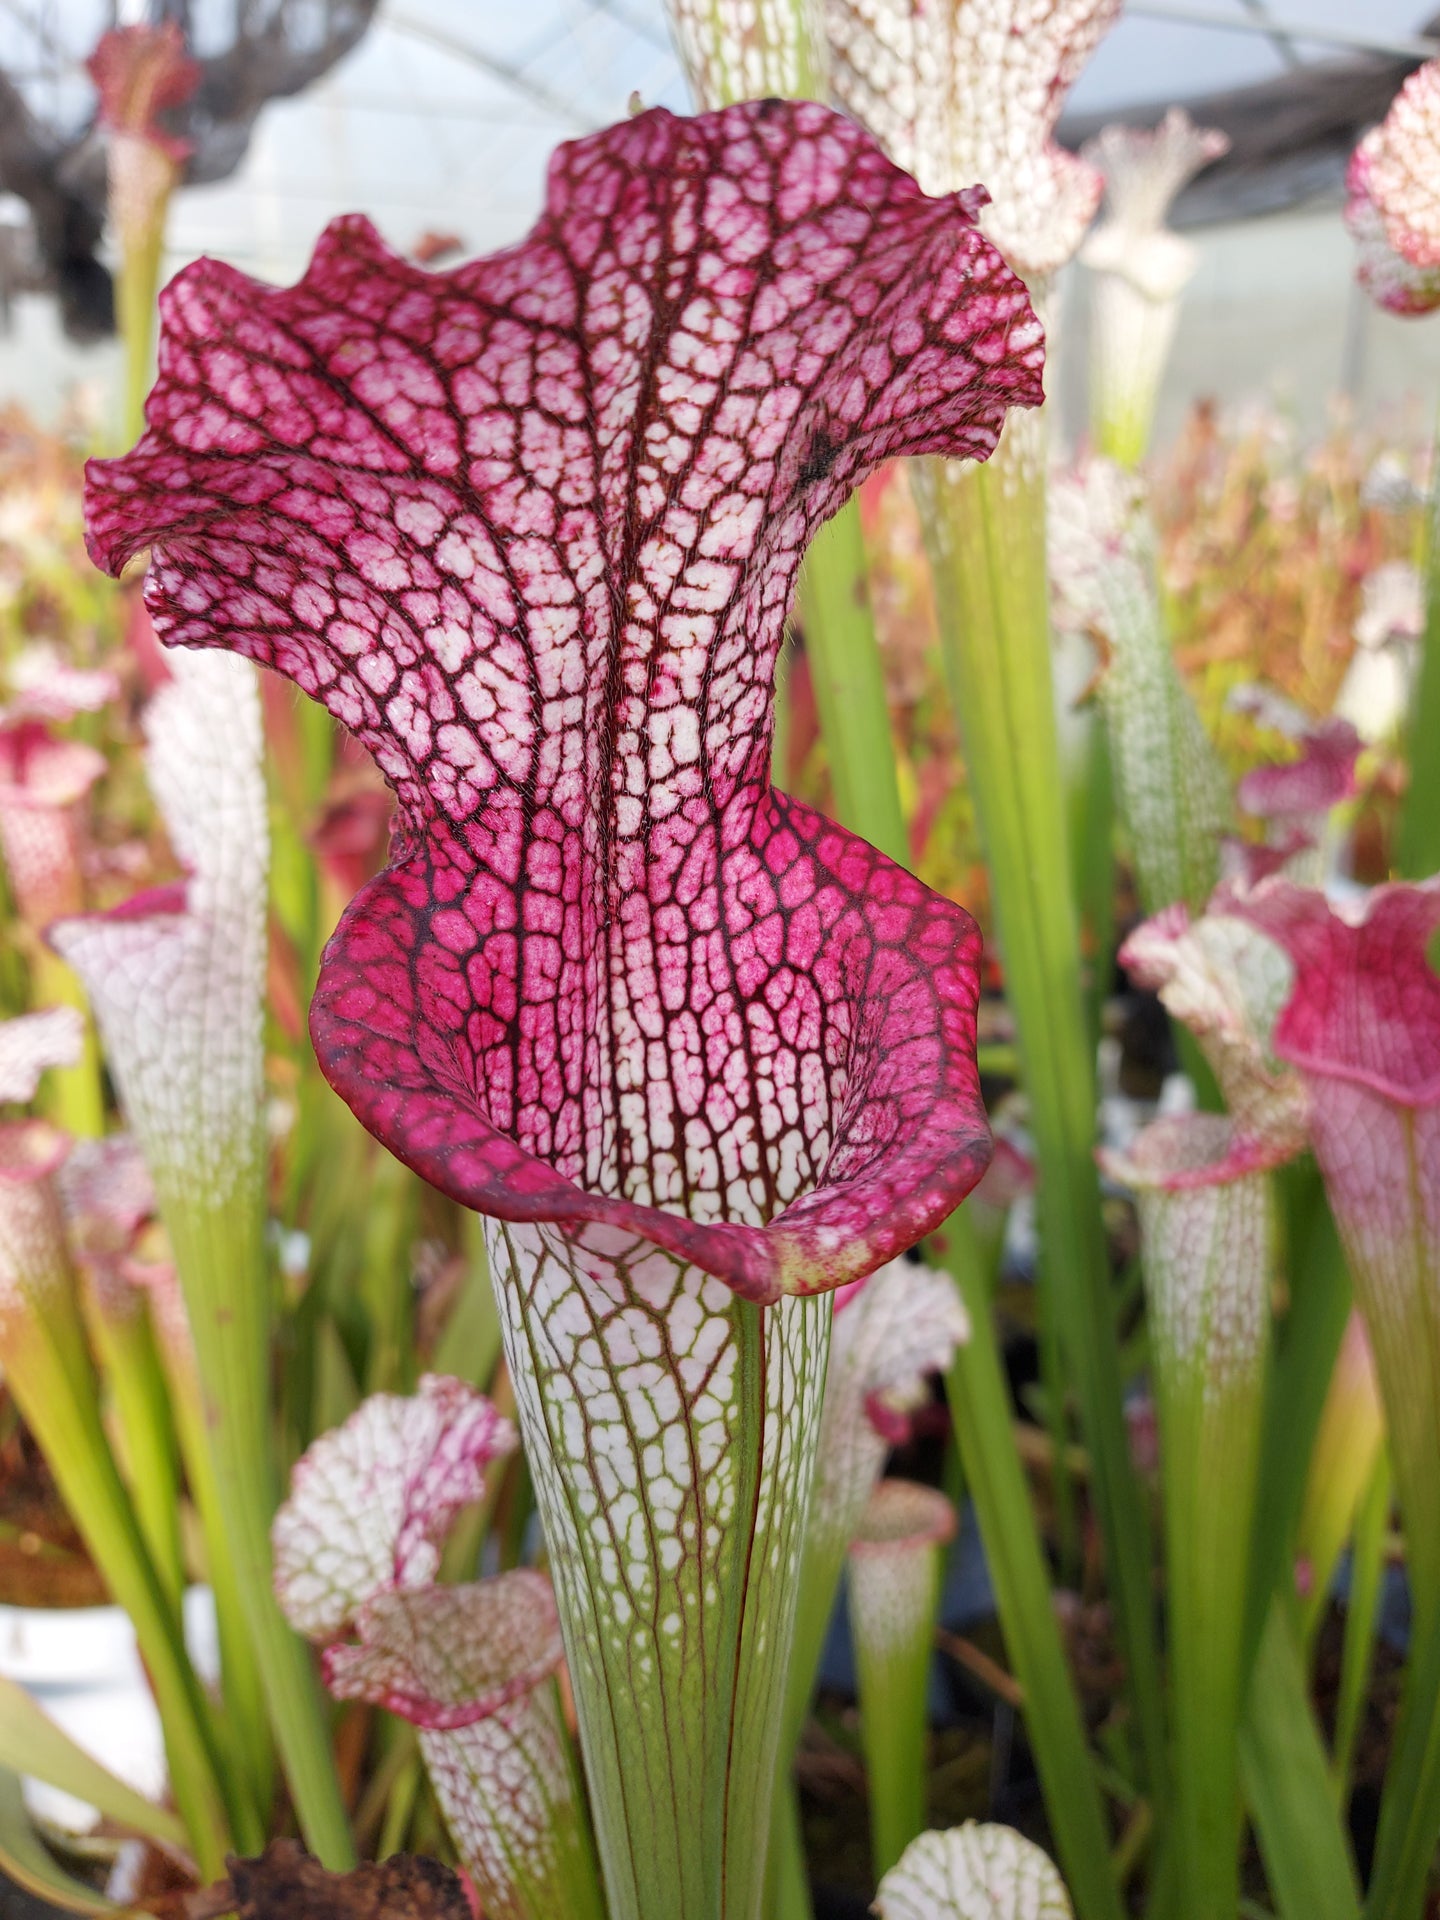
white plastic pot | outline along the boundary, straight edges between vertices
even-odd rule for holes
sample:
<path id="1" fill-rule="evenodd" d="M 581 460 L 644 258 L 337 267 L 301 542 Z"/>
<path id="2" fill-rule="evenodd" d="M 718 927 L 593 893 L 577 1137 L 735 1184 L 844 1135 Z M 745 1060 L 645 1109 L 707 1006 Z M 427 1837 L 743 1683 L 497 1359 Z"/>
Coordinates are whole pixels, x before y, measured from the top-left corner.
<path id="1" fill-rule="evenodd" d="M 168 1782 L 160 1722 L 145 1676 L 129 1617 L 119 1608 L 38 1609 L 0 1606 L 0 1674 L 23 1685 L 72 1739 L 124 1781 L 150 1798 L 162 1799 Z M 184 1596 L 185 1640 L 202 1680 L 213 1683 L 219 1670 L 213 1598 L 208 1587 L 191 1587 Z M 96 1809 L 47 1783 L 27 1777 L 24 1783 L 26 1803 L 36 1816 L 81 1834 L 96 1824 Z"/>

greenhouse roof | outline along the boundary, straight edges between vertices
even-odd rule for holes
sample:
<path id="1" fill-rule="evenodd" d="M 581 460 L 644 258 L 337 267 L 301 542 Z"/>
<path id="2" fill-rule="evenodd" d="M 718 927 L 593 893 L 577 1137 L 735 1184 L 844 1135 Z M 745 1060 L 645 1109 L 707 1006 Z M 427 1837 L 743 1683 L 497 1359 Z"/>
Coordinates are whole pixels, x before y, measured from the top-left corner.
<path id="1" fill-rule="evenodd" d="M 366 210 L 395 248 L 413 251 L 430 235 L 472 255 L 514 242 L 537 214 L 546 162 L 555 144 L 620 118 L 633 98 L 682 110 L 688 99 L 658 0 L 231 0 L 0 0 L 0 74 L 15 83 L 30 113 L 68 146 L 56 173 L 83 186 L 94 208 L 104 206 L 103 146 L 88 133 L 95 105 L 83 58 L 110 21 L 179 16 L 202 59 L 224 49 L 238 16 L 253 36 L 281 21 L 292 42 L 330 47 L 319 79 L 204 140 L 198 167 L 220 177 L 182 189 L 171 208 L 167 269 L 207 252 L 278 284 L 297 278 L 323 225 L 338 212 Z M 1363 324 L 1386 335 L 1363 352 L 1351 294 L 1351 246 L 1334 214 L 1347 155 L 1440 30 L 1427 0 L 1368 0 L 1363 12 L 1349 0 L 1132 0 L 1073 90 L 1060 134 L 1074 144 L 1112 116 L 1151 122 L 1175 99 L 1232 136 L 1232 153 L 1180 202 L 1179 224 L 1214 223 L 1171 375 L 1177 393 L 1231 389 L 1254 380 L 1275 336 L 1295 344 L 1283 357 L 1301 394 L 1366 389 L 1382 374 L 1385 393 L 1404 393 L 1429 349 L 1421 335 L 1374 316 Z M 53 299 L 6 287 L 4 226 L 25 227 L 28 208 L 3 191 L 6 129 L 0 100 L 0 391 L 50 416 L 77 378 L 100 373 L 113 347 L 79 347 L 61 336 Z M 1278 236 L 1256 229 L 1253 247 L 1242 237 L 1251 215 L 1313 203 L 1319 195 L 1325 215 Z"/>
<path id="2" fill-rule="evenodd" d="M 408 246 L 424 229 L 453 231 L 471 252 L 506 243 L 525 229 L 538 207 L 545 161 L 556 140 L 591 130 L 623 115 L 631 96 L 683 110 L 688 100 L 659 0 L 385 0 L 357 51 L 304 97 L 268 108 L 250 155 L 234 183 L 189 196 L 177 215 L 174 242 L 184 252 L 216 247 L 282 278 L 299 268 L 316 228 L 333 212 L 358 205 L 370 210 L 394 243 Z M 1310 26 L 1311 35 L 1256 33 L 1258 0 L 1134 1 L 1071 95 L 1071 113 L 1096 115 L 1280 79 L 1296 63 L 1334 61 L 1358 38 L 1353 0 L 1283 0 L 1285 23 Z M 1388 52 L 1415 41 L 1426 9 L 1414 0 L 1367 0 L 1365 37 Z M 1209 15 L 1218 25 L 1160 15 Z"/>
<path id="3" fill-rule="evenodd" d="M 537 207 L 546 156 L 556 142 L 619 118 L 634 93 L 647 103 L 684 107 L 685 92 L 659 0 L 382 0 L 359 44 L 302 95 L 266 106 L 244 158 L 230 179 L 182 194 L 170 236 L 177 256 L 212 250 L 267 276 L 293 275 L 325 219 L 346 208 L 365 207 L 397 245 L 409 246 L 425 231 L 453 232 L 469 251 L 500 245 L 522 232 Z M 1362 26 L 1352 0 L 1133 0 L 1072 93 L 1070 111 L 1076 122 L 1282 79 L 1298 68 L 1373 53 L 1397 60 L 1420 57 L 1426 9 L 1415 0 L 1367 0 Z M 84 125 L 93 99 L 80 62 L 113 11 L 100 0 L 0 0 L 0 66 L 19 82 L 30 106 L 48 120 Z M 197 52 L 224 32 L 238 0 L 196 0 L 187 10 Z M 178 10 L 121 3 L 122 19 Z"/>

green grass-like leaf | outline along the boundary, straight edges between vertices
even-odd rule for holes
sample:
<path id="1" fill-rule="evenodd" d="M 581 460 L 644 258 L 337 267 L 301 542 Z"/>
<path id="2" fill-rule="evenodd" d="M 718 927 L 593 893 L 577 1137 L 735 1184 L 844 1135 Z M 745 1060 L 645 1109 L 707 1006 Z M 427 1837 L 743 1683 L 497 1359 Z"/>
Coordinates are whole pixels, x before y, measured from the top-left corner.
<path id="1" fill-rule="evenodd" d="M 95 1806 L 104 1816 L 165 1847 L 184 1848 L 188 1842 L 184 1825 L 176 1815 L 146 1799 L 81 1748 L 44 1711 L 23 1687 L 0 1675 L 0 1767 L 28 1774 Z"/>

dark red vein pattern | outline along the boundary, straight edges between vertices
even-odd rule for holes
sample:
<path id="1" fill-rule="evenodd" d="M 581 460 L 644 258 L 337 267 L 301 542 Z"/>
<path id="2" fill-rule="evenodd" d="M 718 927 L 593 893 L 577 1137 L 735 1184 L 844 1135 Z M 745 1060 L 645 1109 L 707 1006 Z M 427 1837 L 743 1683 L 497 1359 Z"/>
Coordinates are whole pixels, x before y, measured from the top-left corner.
<path id="1" fill-rule="evenodd" d="M 973 1055 L 978 940 L 969 918 L 853 837 L 768 786 L 773 668 L 805 540 L 876 462 L 899 453 L 989 454 L 1008 406 L 1038 403 L 1043 341 L 1022 287 L 974 227 L 972 197 L 928 200 L 852 125 L 817 106 L 764 102 L 684 121 L 657 110 L 556 154 L 543 219 L 517 249 L 437 276 L 399 262 L 357 218 L 329 228 L 302 283 L 278 293 L 203 261 L 170 286 L 149 431 L 131 456 L 91 467 L 91 550 L 111 570 L 153 542 L 149 600 L 169 643 L 230 646 L 289 675 L 359 734 L 397 790 L 400 818 L 392 866 L 356 899 L 329 948 L 311 1018 L 318 1054 L 336 1088 L 395 1153 L 462 1202 L 511 1221 L 600 1222 L 638 1233 L 757 1299 L 829 1287 L 878 1265 L 936 1223 L 975 1183 L 988 1151 Z"/>

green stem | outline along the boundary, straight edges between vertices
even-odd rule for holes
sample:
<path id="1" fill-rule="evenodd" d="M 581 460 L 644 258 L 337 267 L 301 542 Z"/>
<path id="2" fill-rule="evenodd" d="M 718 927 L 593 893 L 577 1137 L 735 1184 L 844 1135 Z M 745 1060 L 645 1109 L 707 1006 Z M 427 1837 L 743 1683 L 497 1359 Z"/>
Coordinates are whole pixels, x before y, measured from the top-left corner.
<path id="1" fill-rule="evenodd" d="M 777 1782 L 770 1832 L 764 1912 L 769 1920 L 813 1920 L 813 1914 L 798 1791 L 792 1778 L 784 1778 Z"/>
<path id="2" fill-rule="evenodd" d="M 1377 1466 L 1385 1451 L 1384 1421 L 1370 1373 L 1370 1360 L 1356 1319 L 1355 1332 L 1343 1341 L 1313 1454 L 1309 1480 L 1296 1537 L 1297 1563 L 1308 1567 L 1308 1585 L 1299 1604 L 1299 1638 L 1308 1667 L 1318 1633 L 1328 1610 L 1334 1576 L 1346 1544 L 1359 1522 L 1360 1510 L 1373 1490 Z"/>
<path id="3" fill-rule="evenodd" d="M 1286 1220 L 1287 1270 L 1293 1282 L 1288 1312 L 1278 1330 L 1265 1411 L 1265 1429 L 1255 1517 L 1244 1660 L 1247 1673 L 1255 1657 L 1275 1592 L 1290 1593 L 1295 1530 L 1304 1494 L 1307 1471 L 1337 1353 L 1351 1306 L 1351 1287 L 1343 1251 L 1313 1161 L 1281 1170 L 1275 1177 Z"/>
<path id="4" fill-rule="evenodd" d="M 794 1611 L 794 1575 L 805 1525 L 831 1318 L 828 1298 L 790 1299 L 765 1310 L 731 1297 L 718 1283 L 640 1243 L 638 1268 L 575 1248 L 556 1229 L 485 1222 L 512 1380 L 559 1601 L 611 1920 L 759 1920 Z"/>
<path id="5" fill-rule="evenodd" d="M 467 1267 L 456 1301 L 435 1346 L 432 1363 L 436 1371 L 453 1374 L 486 1391 L 490 1387 L 501 1352 L 502 1334 L 479 1216 L 467 1213 L 463 1218 L 463 1247 Z"/>
<path id="6" fill-rule="evenodd" d="M 307 830 L 314 817 L 313 810 L 293 808 L 286 795 L 272 798 L 269 810 L 270 867 L 269 890 L 271 908 L 284 934 L 288 937 L 298 962 L 301 994 L 312 992 L 321 941 L 318 935 L 320 916 L 320 885 L 315 854 L 306 839 Z"/>
<path id="7" fill-rule="evenodd" d="M 800 610 L 821 732 L 826 747 L 836 818 L 902 865 L 909 865 L 910 853 L 899 798 L 888 697 L 868 593 L 866 560 L 857 499 L 852 499 L 817 533 L 808 553 L 800 586 Z"/>
<path id="8" fill-rule="evenodd" d="M 1183 1911 L 1197 1920 L 1233 1920 L 1239 1893 L 1239 1794 L 1237 1737 L 1242 1701 L 1242 1655 L 1249 1554 L 1259 1459 L 1265 1361 L 1265 1345 L 1229 1359 L 1211 1353 L 1224 1286 L 1224 1275 L 1211 1277 L 1212 1323 L 1187 1362 L 1167 1353 L 1164 1339 L 1153 1339 L 1164 1497 L 1172 1718 L 1175 1746 L 1174 1784 L 1184 1878 Z M 1227 1234 L 1216 1232 L 1209 1251 L 1213 1262 L 1233 1253 Z M 1199 1274 L 1186 1275 L 1186 1287 L 1199 1289 Z M 1213 1196 L 1224 1206 L 1232 1195 L 1216 1188 Z M 1266 1274 L 1256 1276 L 1262 1292 Z"/>
<path id="9" fill-rule="evenodd" d="M 793 1637 L 785 1681 L 785 1701 L 780 1748 L 781 1777 L 773 1810 L 769 1844 L 771 1865 L 766 1913 L 774 1912 L 775 1920 L 810 1919 L 810 1897 L 803 1870 L 797 1876 L 789 1853 L 798 1842 L 799 1819 L 791 1770 L 803 1728 L 809 1714 L 830 1623 L 834 1615 L 849 1541 L 843 1526 L 817 1526 L 813 1503 L 810 1524 L 806 1530 L 799 1572 Z"/>
<path id="10" fill-rule="evenodd" d="M 382 1859 L 402 1847 L 413 1804 L 413 1795 L 407 1805 L 398 1839 L 393 1834 L 392 1802 L 405 1793 L 401 1777 L 412 1769 L 422 1778 L 417 1727 L 385 1711 L 377 1717 L 369 1760 L 366 1783 L 356 1802 L 352 1823 L 361 1857 Z M 391 1844 L 385 1847 L 384 1836 L 390 1836 Z"/>
<path id="11" fill-rule="evenodd" d="M 1122 412 L 1117 409 L 1104 417 L 1101 421 L 1096 443 L 1098 452 L 1128 469 L 1135 469 L 1143 459 L 1149 436 L 1149 421 L 1137 412 Z"/>
<path id="12" fill-rule="evenodd" d="M 418 1181 L 406 1166 L 387 1153 L 375 1156 L 367 1201 L 363 1265 L 360 1280 L 360 1296 L 366 1310 L 369 1335 L 365 1387 L 367 1392 L 408 1392 L 414 1387 L 413 1324 L 415 1299 L 409 1254 L 417 1233 Z"/>
<path id="13" fill-rule="evenodd" d="M 1440 1610 L 1416 1608 L 1412 1624 L 1411 1649 L 1402 1708 L 1386 1777 L 1372 1877 L 1365 1906 L 1365 1920 L 1419 1920 L 1426 1907 L 1426 1891 L 1440 1827 Z"/>
<path id="14" fill-rule="evenodd" d="M 184 1823 L 174 1812 L 147 1799 L 76 1743 L 19 1682 L 0 1675 L 0 1769 L 14 1769 L 86 1801 L 117 1826 L 173 1851 L 187 1849 L 188 1836 Z"/>
<path id="15" fill-rule="evenodd" d="M 360 1404 L 362 1396 L 339 1325 L 331 1311 L 320 1311 L 313 1324 L 310 1417 L 303 1431 L 322 1435 L 343 1424 Z"/>
<path id="16" fill-rule="evenodd" d="M 1353 1860 L 1331 1799 L 1326 1755 L 1306 1693 L 1299 1651 L 1284 1608 L 1277 1602 L 1270 1607 L 1253 1667 L 1241 1740 L 1242 1781 L 1270 1884 L 1282 1920 L 1359 1920 L 1359 1897 Z"/>
<path id="17" fill-rule="evenodd" d="M 1150 444 L 1156 402 L 1174 333 L 1178 301 L 1154 301 L 1117 272 L 1098 268 L 1089 275 L 1091 300 L 1090 327 L 1089 411 L 1091 436 L 1098 453 L 1133 471 L 1144 460 Z"/>
<path id="18" fill-rule="evenodd" d="M 271 1720 L 306 1845 L 332 1871 L 353 1865 L 354 1851 L 335 1768 L 325 1711 L 309 1651 L 287 1626 L 272 1590 L 269 1528 L 277 1504 L 274 1445 L 269 1406 L 270 1290 L 264 1255 L 260 1201 L 244 1184 L 229 1204 L 207 1206 L 191 1195 L 160 1192 L 192 1332 L 215 1480 L 216 1501 L 230 1549 L 241 1609 L 264 1685 Z"/>
<path id="19" fill-rule="evenodd" d="M 140 1528 L 159 1580 L 179 1619 L 184 1573 L 180 1524 L 179 1474 L 174 1430 L 162 1367 L 144 1300 L 138 1297 L 111 1313 L 91 1291 L 85 1303 L 88 1330 L 111 1394 L 125 1462 L 126 1475 Z"/>
<path id="20" fill-rule="evenodd" d="M 1083 1580 L 1083 1540 L 1075 1477 L 1070 1464 L 1072 1438 L 1068 1413 L 1068 1377 L 1058 1328 L 1052 1315 L 1043 1313 L 1037 1331 L 1037 1339 L 1044 1424 L 1051 1443 L 1050 1484 L 1054 1507 L 1053 1523 L 1058 1574 L 1063 1583 L 1077 1590 Z"/>
<path id="21" fill-rule="evenodd" d="M 322 704 L 296 696 L 279 726 L 270 726 L 266 752 L 271 792 L 270 820 L 271 854 L 270 894 L 272 908 L 295 947 L 301 970 L 301 989 L 306 998 L 313 993 L 323 947 L 345 902 L 335 902 L 309 838 L 321 814 L 333 768 L 337 733 L 336 724 Z M 302 1057 L 309 1062 L 309 1048 L 302 1048 Z"/>
<path id="22" fill-rule="evenodd" d="M 1385 1572 L 1385 1547 L 1393 1494 L 1393 1480 L 1387 1453 L 1383 1447 L 1357 1514 L 1353 1537 L 1350 1585 L 1346 1615 L 1332 1764 L 1337 1806 L 1343 1819 L 1349 1801 L 1353 1759 L 1369 1682 Z"/>
<path id="23" fill-rule="evenodd" d="M 702 4 L 668 5 L 673 32 L 697 106 L 706 111 L 749 98 L 774 96 L 825 100 L 828 96 L 828 52 L 823 36 L 814 32 L 819 17 L 807 0 L 759 0 L 740 11 L 717 0 L 702 0 Z"/>
<path id="24" fill-rule="evenodd" d="M 85 992 L 72 970 L 49 949 L 37 944 L 30 961 L 30 994 L 33 1007 L 63 1004 L 77 1008 L 86 1017 L 81 1059 L 72 1066 L 49 1069 L 42 1091 L 42 1108 L 55 1123 L 77 1138 L 98 1138 L 105 1131 L 105 1114 L 99 1050 Z"/>
<path id="25" fill-rule="evenodd" d="M 898 1596 L 880 1595 L 875 1606 L 867 1605 L 862 1590 L 864 1572 L 851 1563 L 851 1620 L 857 1666 L 861 1737 L 868 1779 L 873 1874 L 878 1881 L 925 1828 L 928 1749 L 928 1694 L 940 1584 L 941 1554 L 934 1544 L 915 1550 L 924 1563 L 902 1574 L 906 1592 L 898 1609 L 890 1605 Z"/>
<path id="26" fill-rule="evenodd" d="M 1101 1032 L 1101 1015 L 1110 986 L 1115 947 L 1114 791 L 1108 734 L 1102 715 L 1092 714 L 1087 734 L 1083 776 L 1070 796 L 1071 856 L 1081 927 L 1086 943 L 1087 975 L 1085 985 L 1087 1023 L 1092 1045 L 1098 1044 Z"/>
<path id="27" fill-rule="evenodd" d="M 376 1859 L 383 1861 L 402 1850 L 414 1810 L 422 1774 L 419 1752 L 416 1748 L 408 1754 L 402 1764 L 386 1803 L 384 1822 L 377 1848 Z"/>
<path id="28" fill-rule="evenodd" d="M 1042 1310 L 1054 1315 L 1074 1380 L 1106 1551 L 1110 1584 L 1147 1779 L 1157 1793 L 1167 1774 L 1162 1699 L 1151 1580 L 1150 1527 L 1128 1450 L 1110 1268 L 1093 1157 L 1096 1094 L 1079 973 L 1077 924 L 1069 870 L 1051 675 L 1041 421 L 1015 417 L 991 461 L 978 468 L 923 462 L 918 491 L 934 575 L 944 651 L 988 861 L 1008 998 L 1014 1012 L 1039 1169 Z"/>
<path id="29" fill-rule="evenodd" d="M 983 1268 L 968 1215 L 961 1209 L 943 1227 L 944 1251 L 936 1260 L 954 1276 L 971 1319 L 970 1338 L 959 1349 L 948 1378 L 947 1391 L 967 1481 L 979 1523 L 1011 1666 L 1023 1690 L 1025 1719 L 1062 1871 L 1083 1920 L 1119 1920 L 1121 1907 L 1111 1869 L 1109 1839 L 1080 1712 L 1060 1636 L 1025 1475 L 1015 1446 L 1008 1387 L 996 1339 Z"/>
<path id="30" fill-rule="evenodd" d="M 894 1526 L 949 1529 L 955 1507 L 931 1491 L 899 1483 L 886 1491 L 880 1487 L 888 1447 L 871 1420 L 870 1395 L 898 1382 L 893 1367 L 916 1373 L 926 1360 L 932 1368 L 945 1364 L 964 1331 L 964 1318 L 948 1275 L 927 1267 L 906 1281 L 904 1268 L 890 1267 L 873 1276 L 860 1298 L 834 1320 L 818 1443 L 818 1458 L 798 1582 L 795 1637 L 787 1677 L 782 1755 L 787 1763 L 795 1752 L 811 1702 L 848 1552 L 877 1525 L 882 1526 L 885 1566 L 898 1546 Z M 874 1555 L 866 1554 L 851 1566 L 852 1625 L 857 1636 L 865 1630 L 860 1614 L 877 1591 L 889 1601 L 904 1593 L 904 1582 L 884 1581 L 876 1589 Z M 935 1619 L 922 1594 L 914 1630 L 929 1645 Z M 893 1624 L 894 1606 L 886 1605 L 881 1616 Z"/>
<path id="31" fill-rule="evenodd" d="M 797 1586 L 797 1605 L 790 1660 L 788 1664 L 782 1755 L 787 1764 L 795 1751 L 809 1713 L 829 1628 L 836 1608 L 848 1541 L 827 1528 L 823 1538 L 817 1538 L 813 1526 L 807 1534 Z"/>
<path id="32" fill-rule="evenodd" d="M 202 1694 L 184 1649 L 178 1616 L 155 1571 L 99 1422 L 97 1391 L 73 1297 L 57 1289 L 48 1296 L 44 1315 L 34 1314 L 18 1338 L 12 1330 L 6 1356 L 6 1380 L 21 1413 L 45 1455 L 60 1492 L 114 1598 L 130 1617 L 155 1696 L 164 1729 L 172 1787 L 204 1877 L 217 1878 L 230 1845 L 222 1781 Z"/>
<path id="33" fill-rule="evenodd" d="M 1115 516 L 1106 528 L 1087 611 L 1109 643 L 1109 655 L 1099 688 L 1109 736 L 1118 813 L 1123 824 L 1142 910 L 1152 915 L 1182 899 L 1194 914 L 1201 913 L 1219 876 L 1218 837 L 1231 820 L 1229 784 L 1175 663 L 1158 577 L 1157 535 L 1149 513 L 1135 500 L 1112 504 Z"/>
<path id="34" fill-rule="evenodd" d="M 222 1507 L 198 1381 L 188 1353 L 177 1353 L 172 1345 L 167 1355 L 171 1396 L 189 1486 L 201 1527 L 205 1557 L 205 1572 L 214 1595 L 221 1668 L 221 1694 L 234 1776 L 245 1785 L 234 1815 L 237 1845 L 248 1854 L 263 1848 L 274 1785 L 274 1752 L 264 1691 L 241 1600 L 230 1539 Z"/>
<path id="35" fill-rule="evenodd" d="M 1424 565 L 1425 587 L 1425 623 L 1420 662 L 1409 716 L 1406 759 L 1409 771 L 1409 786 L 1402 812 L 1395 861 L 1398 876 L 1419 881 L 1440 870 L 1440 757 L 1435 744 L 1440 738 L 1440 436 L 1438 432 L 1431 467 L 1431 494 L 1428 512 Z"/>
<path id="36" fill-rule="evenodd" d="M 125 347 L 122 426 L 123 445 L 129 448 L 144 430 L 144 405 L 152 377 L 151 353 L 157 288 L 163 251 L 168 194 L 157 207 L 151 224 L 143 235 L 133 227 L 123 232 L 116 291 L 116 320 Z"/>
<path id="37" fill-rule="evenodd" d="M 552 1683 L 550 1693 L 558 1737 L 563 1743 L 568 1796 L 563 1802 L 567 1813 L 557 1821 L 561 1865 L 558 1881 L 560 1896 L 558 1903 L 540 1903 L 534 1920 L 609 1920 L 608 1905 L 602 1884 L 583 1768 L 564 1716 L 558 1683 Z"/>

